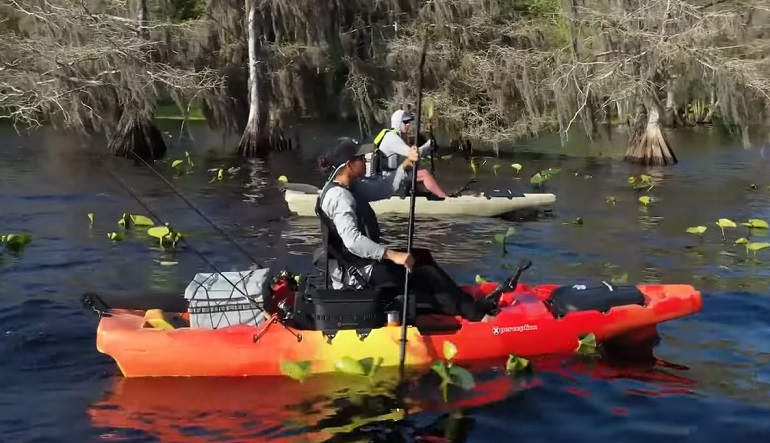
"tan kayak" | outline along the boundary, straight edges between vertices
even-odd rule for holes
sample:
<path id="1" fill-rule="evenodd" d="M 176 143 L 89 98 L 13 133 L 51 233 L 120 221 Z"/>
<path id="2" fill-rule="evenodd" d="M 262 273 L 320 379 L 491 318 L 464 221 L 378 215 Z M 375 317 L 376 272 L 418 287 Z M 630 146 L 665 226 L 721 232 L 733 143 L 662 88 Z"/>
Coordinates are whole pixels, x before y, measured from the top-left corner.
<path id="1" fill-rule="evenodd" d="M 519 210 L 535 208 L 554 204 L 556 200 L 556 195 L 548 193 L 526 193 L 490 197 L 483 194 L 475 195 L 463 195 L 442 200 L 423 197 L 417 197 L 415 210 L 418 215 L 468 215 L 486 217 L 494 217 Z M 284 183 L 284 195 L 291 212 L 302 217 L 315 216 L 315 207 L 320 189 L 312 185 L 299 183 Z M 410 198 L 402 198 L 398 196 L 394 196 L 388 199 L 372 202 L 371 206 L 377 214 L 395 214 L 408 215 L 410 207 Z"/>

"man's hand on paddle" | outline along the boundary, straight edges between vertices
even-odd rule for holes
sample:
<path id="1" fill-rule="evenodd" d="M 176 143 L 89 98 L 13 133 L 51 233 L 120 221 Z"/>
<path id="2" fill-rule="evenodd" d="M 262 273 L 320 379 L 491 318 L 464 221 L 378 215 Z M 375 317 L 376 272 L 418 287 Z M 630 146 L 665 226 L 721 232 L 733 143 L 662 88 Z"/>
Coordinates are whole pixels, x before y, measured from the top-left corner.
<path id="1" fill-rule="evenodd" d="M 408 169 L 412 167 L 419 159 L 420 158 L 420 154 L 418 149 L 416 146 L 412 146 L 411 150 L 409 155 L 403 163 L 404 169 Z"/>
<path id="2" fill-rule="evenodd" d="M 385 258 L 399 265 L 405 266 L 406 268 L 411 270 L 414 265 L 414 259 L 413 255 L 405 252 L 396 251 L 388 249 L 385 254 Z"/>

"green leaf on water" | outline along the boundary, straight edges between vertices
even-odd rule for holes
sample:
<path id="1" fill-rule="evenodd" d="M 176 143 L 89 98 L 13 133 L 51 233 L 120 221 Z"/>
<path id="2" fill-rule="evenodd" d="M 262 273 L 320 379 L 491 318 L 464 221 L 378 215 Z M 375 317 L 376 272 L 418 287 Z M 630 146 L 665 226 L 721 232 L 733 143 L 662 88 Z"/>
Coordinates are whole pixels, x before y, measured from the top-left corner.
<path id="1" fill-rule="evenodd" d="M 160 260 L 156 262 L 162 266 L 171 266 L 176 265 L 179 263 L 176 261 L 166 261 Z"/>
<path id="2" fill-rule="evenodd" d="M 363 368 L 366 375 L 370 378 L 374 376 L 381 366 L 385 360 L 381 357 L 378 357 L 377 361 L 370 357 L 362 359 L 359 362 Z"/>
<path id="3" fill-rule="evenodd" d="M 87 214 L 90 221 L 91 226 L 94 222 L 94 213 L 89 213 Z"/>
<path id="4" fill-rule="evenodd" d="M 510 166 L 516 171 L 517 175 L 522 168 L 522 165 L 517 163 L 514 163 Z"/>
<path id="5" fill-rule="evenodd" d="M 477 274 L 475 278 L 475 282 L 478 283 L 486 283 L 487 281 L 478 274 Z"/>
<path id="6" fill-rule="evenodd" d="M 530 184 L 536 187 L 541 186 L 545 180 L 543 176 L 538 172 L 533 175 L 530 180 Z"/>
<path id="7" fill-rule="evenodd" d="M 288 181 L 288 179 L 285 175 L 281 175 L 278 179 L 278 181 L 285 183 L 289 182 Z"/>
<path id="8" fill-rule="evenodd" d="M 143 215 L 131 214 L 130 217 L 134 225 L 139 226 L 154 226 L 155 224 L 150 218 Z"/>
<path id="9" fill-rule="evenodd" d="M 0 238 L 0 242 L 5 243 L 5 247 L 10 250 L 18 252 L 24 247 L 32 241 L 32 236 L 28 233 L 21 233 L 19 234 L 10 234 L 4 235 Z"/>
<path id="10" fill-rule="evenodd" d="M 706 226 L 696 226 L 692 227 L 688 227 L 685 232 L 696 235 L 701 235 L 706 232 L 707 228 Z"/>
<path id="11" fill-rule="evenodd" d="M 578 347 L 576 348 L 576 352 L 584 355 L 588 355 L 596 353 L 596 349 L 597 345 L 595 337 L 593 333 L 589 333 L 587 334 L 581 334 L 578 340 Z"/>
<path id="12" fill-rule="evenodd" d="M 572 223 L 576 225 L 582 226 L 584 223 L 582 217 L 576 217 L 573 221 Z"/>
<path id="13" fill-rule="evenodd" d="M 177 159 L 172 162 L 171 166 L 176 169 L 179 166 L 185 163 L 183 162 L 185 161 Z"/>
<path id="14" fill-rule="evenodd" d="M 443 348 L 443 353 L 444 357 L 446 360 L 451 362 L 457 354 L 458 351 L 456 347 L 452 342 L 448 341 L 444 341 Z"/>
<path id="15" fill-rule="evenodd" d="M 740 238 L 735 241 L 735 244 L 746 244 L 748 243 L 748 239 L 744 237 Z"/>
<path id="16" fill-rule="evenodd" d="M 498 169 L 502 166 L 499 164 L 494 164 L 493 167 L 493 172 L 496 177 Z"/>
<path id="17" fill-rule="evenodd" d="M 736 223 L 733 221 L 729 219 L 724 218 L 720 218 L 716 223 L 720 228 L 733 228 L 737 227 Z"/>
<path id="18" fill-rule="evenodd" d="M 190 153 L 189 155 L 189 151 L 185 151 L 185 156 L 188 163 L 190 167 L 193 167 L 194 165 L 194 163 L 192 159 Z"/>
<path id="19" fill-rule="evenodd" d="M 130 218 L 128 214 L 125 213 L 124 212 L 118 222 L 118 224 L 124 227 L 124 228 L 128 228 L 130 224 Z"/>
<path id="20" fill-rule="evenodd" d="M 508 359 L 506 363 L 506 370 L 509 372 L 519 372 L 526 369 L 530 366 L 530 361 L 524 358 L 517 356 L 513 354 L 510 354 Z"/>
<path id="21" fill-rule="evenodd" d="M 335 362 L 335 368 L 339 371 L 347 374 L 356 375 L 367 375 L 366 371 L 359 361 L 352 358 L 353 357 L 345 356 Z"/>
<path id="22" fill-rule="evenodd" d="M 646 206 L 650 204 L 651 200 L 651 198 L 650 197 L 645 195 L 646 196 L 643 196 L 639 197 L 638 201 L 642 203 L 642 204 Z"/>
<path id="23" fill-rule="evenodd" d="M 770 243 L 764 242 L 748 242 L 747 244 L 746 242 L 746 247 L 747 251 L 751 251 L 755 253 L 766 248 L 770 247 Z"/>
<path id="24" fill-rule="evenodd" d="M 111 232 L 107 234 L 107 235 L 110 240 L 116 241 L 120 241 L 124 240 L 124 238 L 123 234 L 115 232 Z"/>
<path id="25" fill-rule="evenodd" d="M 151 236 L 156 238 L 161 239 L 166 236 L 171 232 L 168 226 L 156 226 L 158 227 L 149 228 L 147 232 L 147 234 Z"/>
<path id="26" fill-rule="evenodd" d="M 619 276 L 613 276 L 611 279 L 611 283 L 618 284 L 622 284 L 627 283 L 628 279 L 628 275 L 629 274 L 625 273 Z"/>
<path id="27" fill-rule="evenodd" d="M 742 223 L 742 227 L 743 226 L 756 229 L 768 229 L 768 224 L 765 220 L 759 219 L 750 219 L 746 222 Z"/>
<path id="28" fill-rule="evenodd" d="M 443 360 L 438 360 L 433 363 L 432 367 L 431 367 L 433 371 L 437 373 L 442 380 L 442 383 L 447 383 L 451 380 L 447 371 L 447 367 Z"/>
<path id="29" fill-rule="evenodd" d="M 295 380 L 297 380 L 301 383 L 311 375 L 310 369 L 311 363 L 310 361 L 300 361 L 296 362 L 292 361 L 281 361 L 281 373 Z"/>
<path id="30" fill-rule="evenodd" d="M 509 227 L 506 232 L 505 237 L 509 237 L 515 234 L 516 231 L 514 227 Z"/>
<path id="31" fill-rule="evenodd" d="M 448 368 L 448 372 L 453 384 L 454 384 L 465 390 L 472 390 L 475 385 L 475 381 L 473 375 L 469 371 L 462 367 L 454 365 Z"/>

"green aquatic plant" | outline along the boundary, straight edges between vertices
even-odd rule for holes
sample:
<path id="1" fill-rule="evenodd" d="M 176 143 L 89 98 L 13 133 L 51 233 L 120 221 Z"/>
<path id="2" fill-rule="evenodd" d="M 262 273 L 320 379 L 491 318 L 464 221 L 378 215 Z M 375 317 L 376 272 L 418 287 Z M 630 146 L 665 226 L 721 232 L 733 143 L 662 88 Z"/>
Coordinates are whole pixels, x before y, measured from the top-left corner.
<path id="1" fill-rule="evenodd" d="M 130 229 L 132 225 L 133 226 L 154 226 L 154 222 L 148 217 L 143 215 L 133 214 L 129 214 L 123 213 L 121 217 L 117 223 L 126 229 Z"/>
<path id="2" fill-rule="evenodd" d="M 18 252 L 24 248 L 28 244 L 32 241 L 32 236 L 28 233 L 22 233 L 16 234 L 12 233 L 0 236 L 0 243 L 4 244 L 6 249 L 16 252 Z"/>
<path id="3" fill-rule="evenodd" d="M 610 280 L 612 284 L 623 284 L 627 283 L 628 279 L 628 273 L 623 273 L 623 274 L 616 276 L 612 276 Z"/>
<path id="4" fill-rule="evenodd" d="M 345 356 L 335 362 L 335 369 L 338 371 L 346 374 L 363 376 L 369 379 L 370 384 L 374 384 L 374 377 L 381 366 L 384 360 L 381 356 L 375 362 L 374 358 L 369 357 L 358 360 L 348 356 Z"/>
<path id="5" fill-rule="evenodd" d="M 521 372 L 526 370 L 531 369 L 531 364 L 529 360 L 522 357 L 519 357 L 513 354 L 509 354 L 509 356 L 506 362 L 506 370 L 509 374 L 514 373 Z"/>
<path id="6" fill-rule="evenodd" d="M 606 199 L 606 202 L 611 204 L 614 206 L 615 206 L 617 201 L 616 197 L 612 196 L 608 196 Z"/>
<path id="7" fill-rule="evenodd" d="M 176 175 L 189 174 L 193 172 L 194 163 L 188 151 L 185 151 L 185 160 L 177 159 L 172 162 L 171 166 L 174 171 Z"/>
<path id="8" fill-rule="evenodd" d="M 90 226 L 93 226 L 94 220 L 94 213 L 88 213 L 87 215 L 89 219 L 90 223 Z"/>
<path id="9" fill-rule="evenodd" d="M 280 365 L 281 369 L 281 373 L 289 377 L 302 383 L 312 375 L 311 368 L 311 361 L 281 361 Z"/>
<path id="10" fill-rule="evenodd" d="M 583 218 L 581 217 L 577 217 L 571 222 L 576 225 L 581 226 L 584 224 Z"/>
<path id="11" fill-rule="evenodd" d="M 708 227 L 700 225 L 699 226 L 689 227 L 686 229 L 686 233 L 698 236 L 701 242 L 703 241 L 703 235 L 706 231 Z"/>
<path id="12" fill-rule="evenodd" d="M 736 228 L 737 226 L 735 222 L 729 219 L 724 218 L 720 218 L 716 223 L 716 224 L 720 229 L 722 233 L 723 239 L 727 239 L 726 238 L 724 230 L 726 228 Z"/>
<path id="13" fill-rule="evenodd" d="M 641 174 L 638 178 L 634 176 L 629 177 L 628 182 L 633 188 L 635 190 L 641 189 L 646 187 L 648 192 L 650 190 L 654 187 L 651 176 L 645 174 Z"/>
<path id="14" fill-rule="evenodd" d="M 518 175 L 521 169 L 522 169 L 522 165 L 518 163 L 514 163 L 510 166 L 515 170 L 517 175 Z"/>
<path id="15" fill-rule="evenodd" d="M 652 201 L 650 197 L 646 195 L 644 196 L 639 197 L 638 201 L 644 205 L 645 207 L 649 205 L 651 202 Z"/>
<path id="16" fill-rule="evenodd" d="M 748 252 L 753 252 L 756 257 L 757 252 L 758 252 L 769 247 L 770 247 L 770 243 L 764 242 L 747 242 L 745 245 L 748 255 Z"/>
<path id="17" fill-rule="evenodd" d="M 115 232 L 111 232 L 107 234 L 107 235 L 109 239 L 115 242 L 122 241 L 124 240 L 124 238 L 123 234 Z"/>
<path id="18" fill-rule="evenodd" d="M 736 246 L 737 245 L 742 244 L 746 244 L 749 242 L 747 238 L 743 237 L 740 238 L 735 241 Z"/>
<path id="19" fill-rule="evenodd" d="M 494 164 L 493 167 L 493 172 L 496 177 L 499 174 L 497 173 L 498 169 L 502 166 L 500 164 Z"/>
<path id="20" fill-rule="evenodd" d="M 473 389 L 475 385 L 475 381 L 473 376 L 467 369 L 455 365 L 453 361 L 458 352 L 456 346 L 451 342 L 445 341 L 443 347 L 444 360 L 438 360 L 432 366 L 432 370 L 438 374 L 441 379 L 441 388 L 444 401 L 448 401 L 448 389 L 450 385 L 456 385 L 462 389 L 467 390 Z"/>
<path id="21" fill-rule="evenodd" d="M 593 333 L 582 333 L 578 338 L 578 345 L 576 349 L 576 353 L 583 355 L 595 355 L 597 352 L 597 344 L 595 336 Z"/>
<path id="22" fill-rule="evenodd" d="M 475 161 L 475 157 L 471 157 L 470 161 L 470 165 L 472 172 L 472 177 L 474 177 L 474 179 L 477 175 L 478 166 Z"/>
<path id="23" fill-rule="evenodd" d="M 174 248 L 179 240 L 183 237 L 182 233 L 176 231 L 172 228 L 170 224 L 167 223 L 163 226 L 153 227 L 147 230 L 147 234 L 152 237 L 159 239 L 159 243 L 160 247 L 165 249 L 167 243 L 172 248 Z"/>
<path id="24" fill-rule="evenodd" d="M 537 172 L 531 177 L 530 181 L 530 185 L 534 188 L 544 188 L 545 182 L 549 180 L 560 172 L 560 169 L 549 168 L 549 169 L 544 170 Z"/>
<path id="25" fill-rule="evenodd" d="M 495 241 L 501 245 L 501 252 L 503 256 L 507 253 L 506 246 L 506 242 L 508 238 L 514 235 L 516 231 L 514 227 L 509 227 L 505 234 L 496 234 L 494 237 Z"/>
<path id="26" fill-rule="evenodd" d="M 748 221 L 741 223 L 742 226 L 747 227 L 750 229 L 768 229 L 768 224 L 765 220 L 761 219 L 749 219 Z"/>

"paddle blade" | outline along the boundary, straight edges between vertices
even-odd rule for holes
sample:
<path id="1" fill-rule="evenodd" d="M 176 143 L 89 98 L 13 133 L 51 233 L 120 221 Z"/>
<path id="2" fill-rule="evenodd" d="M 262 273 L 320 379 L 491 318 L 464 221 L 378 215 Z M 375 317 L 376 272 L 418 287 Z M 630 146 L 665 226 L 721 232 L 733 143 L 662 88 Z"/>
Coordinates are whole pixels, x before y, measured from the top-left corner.
<path id="1" fill-rule="evenodd" d="M 425 100 L 425 104 L 427 109 L 427 115 L 429 119 L 433 118 L 434 112 L 434 104 L 432 100 L 428 98 L 428 99 Z"/>

